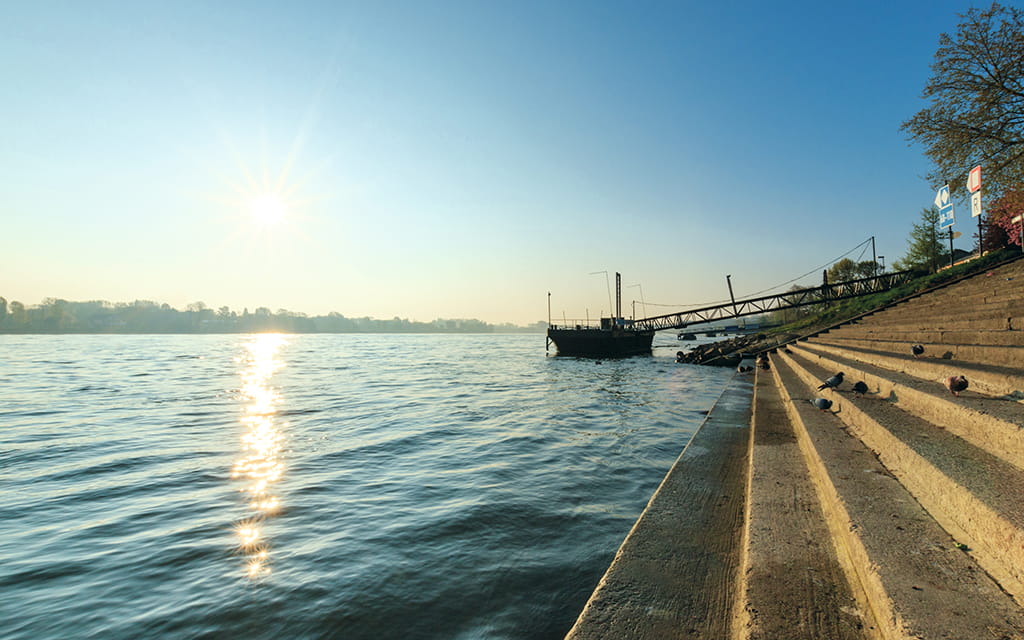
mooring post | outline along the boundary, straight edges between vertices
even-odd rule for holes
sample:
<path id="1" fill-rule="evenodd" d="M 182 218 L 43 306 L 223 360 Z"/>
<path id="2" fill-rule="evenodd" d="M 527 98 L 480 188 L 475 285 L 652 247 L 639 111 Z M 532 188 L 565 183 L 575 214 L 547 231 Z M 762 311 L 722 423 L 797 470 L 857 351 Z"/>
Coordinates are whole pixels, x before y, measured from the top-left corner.
<path id="1" fill-rule="evenodd" d="M 621 310 L 621 274 L 618 272 L 616 272 L 616 308 L 615 319 L 613 324 L 617 324 L 622 317 Z"/>

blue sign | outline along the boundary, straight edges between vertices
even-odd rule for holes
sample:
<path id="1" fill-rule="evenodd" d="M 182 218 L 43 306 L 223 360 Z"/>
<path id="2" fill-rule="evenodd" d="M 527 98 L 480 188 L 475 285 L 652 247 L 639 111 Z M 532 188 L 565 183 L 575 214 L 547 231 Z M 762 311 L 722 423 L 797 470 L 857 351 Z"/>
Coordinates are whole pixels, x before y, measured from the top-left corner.
<path id="1" fill-rule="evenodd" d="M 938 223 L 940 228 L 947 228 L 955 224 L 953 203 L 950 197 L 949 187 L 948 184 L 940 188 L 937 193 L 934 203 L 939 210 L 939 218 Z"/>

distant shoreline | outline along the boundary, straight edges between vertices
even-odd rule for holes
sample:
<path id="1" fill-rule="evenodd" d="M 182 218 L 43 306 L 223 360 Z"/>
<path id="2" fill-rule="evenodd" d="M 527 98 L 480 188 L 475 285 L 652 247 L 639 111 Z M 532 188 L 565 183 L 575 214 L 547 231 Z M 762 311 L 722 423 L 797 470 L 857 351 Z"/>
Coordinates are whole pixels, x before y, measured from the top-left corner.
<path id="1" fill-rule="evenodd" d="M 319 333 L 342 334 L 352 333 L 373 334 L 477 334 L 500 333 L 544 333 L 548 323 L 539 321 L 531 325 L 493 324 L 474 319 L 437 319 L 431 322 L 420 322 L 396 317 L 384 320 L 367 317 L 350 318 L 336 312 L 314 317 L 282 309 L 274 312 L 263 306 L 250 313 L 246 308 L 240 313 L 223 306 L 215 310 L 200 302 L 191 304 L 185 312 L 151 301 L 135 301 L 131 303 L 112 303 L 104 301 L 73 302 L 61 299 L 47 298 L 41 304 L 28 307 L 17 301 L 9 302 L 0 296 L 0 334 L 241 334 L 274 332 L 296 334 Z"/>
<path id="2" fill-rule="evenodd" d="M 97 336 L 136 335 L 247 335 L 263 333 L 276 333 L 290 335 L 545 335 L 545 331 L 528 328 L 522 328 L 518 330 L 510 330 L 502 328 L 496 328 L 492 330 L 468 331 L 447 330 L 429 331 L 298 331 L 271 329 L 244 331 L 150 331 L 143 330 L 137 331 L 91 331 L 83 330 L 79 331 L 69 330 L 48 331 L 42 330 L 20 330 L 16 331 L 0 329 L 0 335 L 93 335 Z"/>

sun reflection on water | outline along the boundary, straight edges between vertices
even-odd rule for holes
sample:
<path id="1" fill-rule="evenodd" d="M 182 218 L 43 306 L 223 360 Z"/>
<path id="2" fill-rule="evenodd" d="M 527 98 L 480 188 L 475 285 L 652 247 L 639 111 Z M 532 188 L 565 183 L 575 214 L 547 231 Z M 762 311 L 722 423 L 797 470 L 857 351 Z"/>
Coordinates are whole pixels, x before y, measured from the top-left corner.
<path id="1" fill-rule="evenodd" d="M 272 376 L 285 365 L 277 356 L 278 351 L 286 342 L 285 337 L 277 334 L 258 334 L 246 346 L 247 352 L 236 361 L 244 367 L 240 372 L 242 384 L 241 392 L 245 402 L 244 413 L 240 420 L 245 429 L 241 438 L 242 456 L 233 465 L 231 477 L 244 483 L 239 490 L 248 496 L 250 515 L 234 527 L 238 546 L 246 559 L 246 575 L 252 579 L 269 574 L 269 546 L 263 536 L 265 521 L 280 511 L 280 500 L 273 492 L 275 484 L 281 477 L 285 468 L 281 459 L 284 435 L 275 423 L 275 419 L 280 396 L 271 385 Z"/>

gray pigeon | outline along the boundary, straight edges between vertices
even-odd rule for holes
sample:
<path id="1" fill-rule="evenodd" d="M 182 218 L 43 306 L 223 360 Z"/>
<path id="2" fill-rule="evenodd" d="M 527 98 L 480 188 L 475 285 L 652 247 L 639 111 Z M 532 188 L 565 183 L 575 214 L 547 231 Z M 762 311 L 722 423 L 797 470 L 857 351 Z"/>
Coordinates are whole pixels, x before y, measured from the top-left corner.
<path id="1" fill-rule="evenodd" d="M 868 387 L 865 382 L 859 381 L 854 384 L 853 389 L 854 393 L 859 396 L 862 396 L 868 392 Z"/>
<path id="2" fill-rule="evenodd" d="M 959 392 L 963 391 L 968 388 L 968 380 L 962 375 L 957 376 L 952 376 L 947 379 L 946 384 L 947 387 L 954 396 L 959 396 Z"/>
<path id="3" fill-rule="evenodd" d="M 828 388 L 833 389 L 837 389 L 839 385 L 843 382 L 844 372 L 839 372 L 833 376 L 829 378 L 821 385 L 817 387 L 818 390 L 822 390 Z"/>
<path id="4" fill-rule="evenodd" d="M 911 348 L 912 353 L 915 358 L 919 358 L 925 351 L 924 346 L 919 344 L 914 344 Z"/>
<path id="5" fill-rule="evenodd" d="M 810 402 L 817 408 L 822 411 L 828 411 L 831 407 L 833 403 L 831 400 L 824 398 L 816 398 Z"/>

